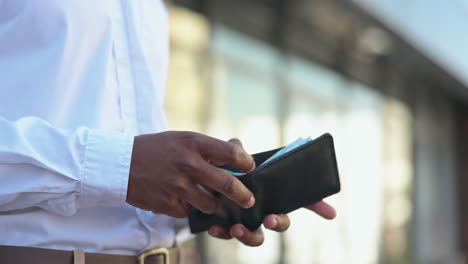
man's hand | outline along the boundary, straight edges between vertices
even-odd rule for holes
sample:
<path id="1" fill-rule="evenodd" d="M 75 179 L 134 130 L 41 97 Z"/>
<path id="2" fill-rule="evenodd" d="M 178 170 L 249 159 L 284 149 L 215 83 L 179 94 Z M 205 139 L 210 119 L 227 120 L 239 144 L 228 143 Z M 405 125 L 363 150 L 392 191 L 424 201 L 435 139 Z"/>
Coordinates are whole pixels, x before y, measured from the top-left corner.
<path id="1" fill-rule="evenodd" d="M 224 239 L 230 239 L 234 237 L 247 246 L 260 246 L 264 241 L 264 234 L 261 226 L 256 231 L 251 231 L 241 224 L 236 224 L 229 228 L 218 226 L 212 226 L 207 233 L 214 237 Z M 279 232 L 283 232 L 287 230 L 290 224 L 289 217 L 285 214 L 270 214 L 265 217 L 263 221 L 265 228 Z M 336 217 L 336 213 L 335 209 L 324 201 L 320 201 L 316 203 L 305 207 L 310 210 L 327 219 L 333 219 Z M 228 142 L 232 142 L 242 148 L 241 142 L 237 139 L 232 139 Z"/>
<path id="2" fill-rule="evenodd" d="M 210 164 L 215 163 L 232 165 L 244 172 L 253 171 L 255 164 L 252 157 L 244 151 L 242 147 L 231 142 L 227 142 L 196 133 L 190 132 L 180 132 L 170 131 L 161 133 L 144 135 L 135 137 L 132 156 L 127 196 L 127 203 L 142 209 L 179 218 L 187 216 L 189 208 L 189 204 L 208 214 L 214 213 L 217 205 L 216 199 L 199 185 L 203 184 L 219 192 L 245 208 L 251 208 L 255 202 L 253 195 L 237 178 Z"/>
<path id="3" fill-rule="evenodd" d="M 207 233 L 214 237 L 224 239 L 230 239 L 234 237 L 247 246 L 260 246 L 264 241 L 264 234 L 261 226 L 256 231 L 251 231 L 241 224 L 236 224 L 229 228 L 218 226 L 212 226 Z M 264 227 L 271 230 L 279 232 L 283 232 L 287 230 L 290 224 L 289 217 L 285 214 L 270 214 L 264 218 L 263 223 Z M 336 217 L 336 213 L 335 209 L 324 201 L 320 201 L 312 205 L 304 207 L 327 219 L 332 219 Z"/>

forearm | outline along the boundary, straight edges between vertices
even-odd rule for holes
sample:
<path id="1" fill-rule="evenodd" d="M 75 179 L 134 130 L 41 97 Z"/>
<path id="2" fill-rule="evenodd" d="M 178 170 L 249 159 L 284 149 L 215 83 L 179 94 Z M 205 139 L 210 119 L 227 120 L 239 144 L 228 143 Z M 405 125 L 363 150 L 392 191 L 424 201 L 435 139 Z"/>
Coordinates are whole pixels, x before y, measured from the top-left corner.
<path id="1" fill-rule="evenodd" d="M 99 204 L 119 205 L 125 202 L 131 153 L 133 142 L 133 137 L 119 133 L 98 131 L 83 127 L 70 130 L 66 130 L 54 127 L 43 120 L 33 117 L 26 117 L 12 123 L 0 117 L 0 211 L 6 211 L 22 209 L 34 206 L 62 215 L 73 215 L 79 208 L 95 206 Z"/>

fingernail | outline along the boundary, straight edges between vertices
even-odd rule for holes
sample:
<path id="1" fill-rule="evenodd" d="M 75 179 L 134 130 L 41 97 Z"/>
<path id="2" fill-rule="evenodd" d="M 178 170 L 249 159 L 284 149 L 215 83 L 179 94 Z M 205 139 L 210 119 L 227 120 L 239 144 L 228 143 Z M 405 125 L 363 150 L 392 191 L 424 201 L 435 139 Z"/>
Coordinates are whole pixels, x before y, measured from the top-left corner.
<path id="1" fill-rule="evenodd" d="M 251 159 L 252 165 L 251 171 L 255 170 L 256 166 L 256 164 L 255 159 L 251 156 L 250 155 Z"/>
<path id="2" fill-rule="evenodd" d="M 244 235 L 244 231 L 240 228 L 237 228 L 233 230 L 233 235 L 236 237 L 240 238 Z"/>
<path id="3" fill-rule="evenodd" d="M 255 202 L 255 197 L 254 199 L 253 193 L 250 198 L 248 204 L 247 202 L 246 208 L 252 208 L 250 207 L 254 206 Z"/>
<path id="4" fill-rule="evenodd" d="M 276 228 L 278 224 L 278 219 L 277 221 L 276 217 L 273 217 L 272 224 L 272 228 Z"/>

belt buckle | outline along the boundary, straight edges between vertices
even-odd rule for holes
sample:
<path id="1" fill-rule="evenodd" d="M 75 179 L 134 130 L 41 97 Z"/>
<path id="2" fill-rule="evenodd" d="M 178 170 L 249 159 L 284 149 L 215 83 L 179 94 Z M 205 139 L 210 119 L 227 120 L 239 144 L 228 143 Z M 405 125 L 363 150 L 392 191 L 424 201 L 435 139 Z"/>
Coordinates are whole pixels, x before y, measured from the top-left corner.
<path id="1" fill-rule="evenodd" d="M 138 261 L 139 264 L 144 264 L 147 257 L 156 255 L 162 255 L 164 259 L 164 264 L 168 264 L 170 263 L 169 254 L 169 250 L 166 248 L 157 248 L 155 249 L 149 250 L 142 253 L 137 257 Z"/>

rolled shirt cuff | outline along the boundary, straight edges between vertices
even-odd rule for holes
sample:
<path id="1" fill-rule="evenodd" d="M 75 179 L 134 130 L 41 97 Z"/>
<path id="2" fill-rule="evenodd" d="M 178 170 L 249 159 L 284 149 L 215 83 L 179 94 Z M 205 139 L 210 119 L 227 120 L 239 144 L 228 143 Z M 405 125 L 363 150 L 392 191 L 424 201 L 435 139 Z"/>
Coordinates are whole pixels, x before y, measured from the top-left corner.
<path id="1" fill-rule="evenodd" d="M 131 159 L 134 137 L 127 134 L 90 129 L 88 136 L 83 163 L 83 171 L 81 180 L 80 203 L 80 207 L 84 208 L 99 205 L 119 206 L 125 203 L 126 199 Z"/>

